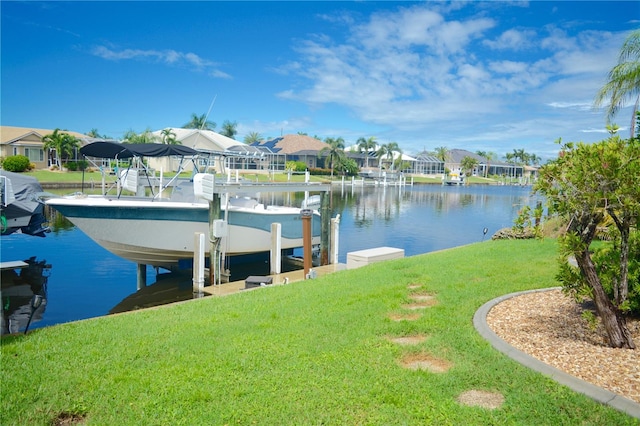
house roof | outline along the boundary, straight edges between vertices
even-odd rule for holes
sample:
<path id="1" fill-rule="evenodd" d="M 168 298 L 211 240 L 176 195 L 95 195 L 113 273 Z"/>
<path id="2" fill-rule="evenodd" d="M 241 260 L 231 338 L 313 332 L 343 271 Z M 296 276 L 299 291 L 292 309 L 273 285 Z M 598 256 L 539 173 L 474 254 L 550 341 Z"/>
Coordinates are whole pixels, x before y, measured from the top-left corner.
<path id="1" fill-rule="evenodd" d="M 454 163 L 461 163 L 465 157 L 470 157 L 476 160 L 481 163 L 486 163 L 487 159 L 475 153 L 466 150 L 460 149 L 452 149 L 447 152 L 446 156 L 447 158 L 447 162 Z"/>
<path id="2" fill-rule="evenodd" d="M 176 136 L 176 140 L 182 142 L 193 137 L 194 141 L 184 145 L 186 145 L 194 149 L 208 149 L 211 147 L 206 145 L 206 140 L 218 146 L 223 150 L 227 150 L 234 146 L 243 145 L 244 144 L 233 139 L 210 130 L 175 128 L 169 128 Z M 160 139 L 162 138 L 162 129 L 152 132 L 152 134 Z M 200 140 L 201 137 L 204 140 Z"/>
<path id="3" fill-rule="evenodd" d="M 269 148 L 272 151 L 281 154 L 297 154 L 303 151 L 307 151 L 318 152 L 329 145 L 315 138 L 306 135 L 292 134 L 288 134 L 268 141 L 262 141 L 251 144 L 252 146 L 265 147 Z"/>
<path id="4" fill-rule="evenodd" d="M 447 152 L 447 162 L 457 164 L 461 163 L 463 158 L 468 156 L 473 158 L 477 160 L 481 164 L 489 164 L 493 166 L 514 167 L 514 165 L 506 162 L 497 160 L 498 159 L 491 160 L 472 152 L 466 150 L 460 149 L 453 149 Z"/>
<path id="5" fill-rule="evenodd" d="M 358 145 L 353 145 L 345 148 L 345 152 L 350 156 L 354 158 L 364 158 L 365 154 L 358 151 Z M 369 158 L 378 158 L 376 153 L 380 147 L 378 144 L 373 149 L 368 152 Z M 411 162 L 413 161 L 417 161 L 415 157 L 402 153 L 401 156 L 402 160 Z M 398 152 L 394 152 L 393 155 L 394 160 L 398 158 Z M 386 156 L 385 158 L 382 160 L 386 160 Z"/>
<path id="6" fill-rule="evenodd" d="M 0 144 L 10 144 L 27 138 L 34 135 L 37 139 L 41 139 L 45 136 L 53 133 L 55 129 L 49 129 L 31 128 L 7 126 L 0 126 Z M 76 132 L 64 130 L 60 130 L 60 132 L 67 133 L 85 141 L 93 140 L 84 134 Z"/>

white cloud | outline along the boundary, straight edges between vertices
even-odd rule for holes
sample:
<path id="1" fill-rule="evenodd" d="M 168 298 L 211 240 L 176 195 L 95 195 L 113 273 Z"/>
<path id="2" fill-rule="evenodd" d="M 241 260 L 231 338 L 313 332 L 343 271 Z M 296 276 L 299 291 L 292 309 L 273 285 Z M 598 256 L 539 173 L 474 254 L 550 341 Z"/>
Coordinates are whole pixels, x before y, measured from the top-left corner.
<path id="1" fill-rule="evenodd" d="M 92 54 L 103 59 L 114 61 L 143 59 L 164 63 L 169 65 L 186 67 L 198 70 L 207 70 L 209 75 L 216 78 L 232 78 L 227 74 L 217 69 L 218 65 L 214 62 L 202 58 L 196 54 L 189 52 L 179 52 L 171 49 L 163 50 L 159 50 L 125 49 L 119 50 L 105 46 L 96 46 L 91 51 Z"/>
<path id="2" fill-rule="evenodd" d="M 481 144 L 549 143 L 561 136 L 568 140 L 579 136 L 583 128 L 596 127 L 602 116 L 591 108 L 590 98 L 597 91 L 615 59 L 620 41 L 617 35 L 601 32 L 587 31 L 570 33 L 553 25 L 537 28 L 509 27 L 497 20 L 474 15 L 453 19 L 428 4 L 375 13 L 365 21 L 352 21 L 343 37 L 316 34 L 295 47 L 298 56 L 285 69 L 292 75 L 304 78 L 278 94 L 281 98 L 303 102 L 315 107 L 327 104 L 336 104 L 351 112 L 362 121 L 388 130 L 388 137 L 412 137 L 416 146 L 423 147 L 426 140 L 415 141 L 416 135 L 422 133 L 425 139 L 447 141 L 446 146 L 461 142 Z"/>
<path id="3" fill-rule="evenodd" d="M 592 110 L 592 102 L 551 102 L 547 104 L 547 105 L 553 108 L 564 109 L 572 109 L 584 111 Z"/>
<path id="4" fill-rule="evenodd" d="M 488 47 L 495 50 L 513 50 L 515 51 L 524 50 L 532 46 L 532 41 L 536 39 L 536 33 L 532 30 L 525 30 L 509 29 L 501 34 L 498 38 L 494 40 L 488 39 L 484 40 L 483 44 Z"/>

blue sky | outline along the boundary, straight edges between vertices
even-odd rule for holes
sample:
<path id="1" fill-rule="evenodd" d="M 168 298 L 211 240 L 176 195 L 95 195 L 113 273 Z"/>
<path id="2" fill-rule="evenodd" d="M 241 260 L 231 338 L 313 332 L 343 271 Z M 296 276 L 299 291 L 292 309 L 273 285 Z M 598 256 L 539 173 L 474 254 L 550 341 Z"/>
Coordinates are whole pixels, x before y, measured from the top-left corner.
<path id="1" fill-rule="evenodd" d="M 1 2 L 1 125 L 71 130 L 86 133 L 92 129 L 116 139 L 128 130 L 141 131 L 183 126 L 193 114 L 206 114 L 213 103 L 209 117 L 220 128 L 224 120 L 237 121 L 238 141 L 251 131 L 269 137 L 301 132 L 322 137 L 343 137 L 349 146 L 359 138 L 375 136 L 380 143 L 397 142 L 406 154 L 443 147 L 496 152 L 500 157 L 520 147 L 545 159 L 557 155 L 555 140 L 592 142 L 606 138 L 604 111 L 592 109 L 593 98 L 614 65 L 626 34 L 640 26 L 640 4 L 632 1 L 605 2 L 547 1 L 517 2 L 309 2 L 305 1 L 217 2 L 24 2 Z M 632 105 L 628 105 L 615 120 L 624 135 L 628 135 Z"/>

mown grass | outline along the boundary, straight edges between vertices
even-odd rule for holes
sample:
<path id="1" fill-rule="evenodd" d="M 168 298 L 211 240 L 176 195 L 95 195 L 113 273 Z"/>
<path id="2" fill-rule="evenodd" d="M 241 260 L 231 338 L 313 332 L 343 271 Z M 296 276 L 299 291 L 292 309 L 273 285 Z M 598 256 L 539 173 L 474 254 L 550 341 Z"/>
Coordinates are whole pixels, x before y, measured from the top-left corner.
<path id="1" fill-rule="evenodd" d="M 495 350 L 477 334 L 472 324 L 473 313 L 486 301 L 509 292 L 557 285 L 554 280 L 557 245 L 555 241 L 490 241 L 444 251 L 375 264 L 364 268 L 342 271 L 313 280 L 249 291 L 222 298 L 206 298 L 175 305 L 35 330 L 24 336 L 10 336 L 2 338 L 1 425 L 48 424 L 61 413 L 82 415 L 88 424 L 194 425 L 199 424 L 333 424 L 418 425 L 428 424 L 529 425 L 552 424 L 637 424 L 634 419 L 600 404 L 518 364 Z M 425 353 L 449 361 L 454 366 L 446 373 L 434 373 L 404 369 L 398 361 L 408 353 Z M 506 400 L 497 411 L 458 405 L 456 396 L 471 389 L 501 392 Z M 391 321 L 390 314 L 405 313 L 411 292 L 429 292 L 437 297 L 438 304 L 425 310 L 417 321 Z M 429 338 L 415 346 L 397 346 L 388 338 L 422 333 Z"/>

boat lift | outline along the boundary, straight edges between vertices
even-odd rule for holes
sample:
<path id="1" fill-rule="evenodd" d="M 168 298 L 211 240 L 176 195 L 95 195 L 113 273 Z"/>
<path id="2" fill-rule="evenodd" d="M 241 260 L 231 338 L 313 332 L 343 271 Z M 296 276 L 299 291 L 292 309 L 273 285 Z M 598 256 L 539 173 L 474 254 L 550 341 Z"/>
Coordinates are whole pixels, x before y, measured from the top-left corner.
<path id="1" fill-rule="evenodd" d="M 221 209 L 221 195 L 226 194 L 235 194 L 252 195 L 262 192 L 320 192 L 321 239 L 320 250 L 320 265 L 327 265 L 329 261 L 329 236 L 331 229 L 331 222 L 329 200 L 328 194 L 331 190 L 331 183 L 265 183 L 243 182 L 217 182 L 212 174 L 199 173 L 194 176 L 194 189 L 195 195 L 209 201 L 209 234 L 210 248 L 209 252 L 210 258 L 209 281 L 213 286 L 218 281 L 220 260 L 219 242 L 225 231 L 219 220 Z M 310 264 L 312 254 L 310 249 L 304 250 L 305 265 Z"/>

